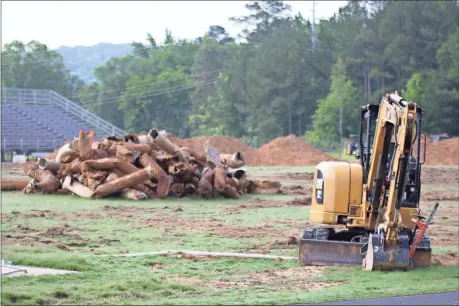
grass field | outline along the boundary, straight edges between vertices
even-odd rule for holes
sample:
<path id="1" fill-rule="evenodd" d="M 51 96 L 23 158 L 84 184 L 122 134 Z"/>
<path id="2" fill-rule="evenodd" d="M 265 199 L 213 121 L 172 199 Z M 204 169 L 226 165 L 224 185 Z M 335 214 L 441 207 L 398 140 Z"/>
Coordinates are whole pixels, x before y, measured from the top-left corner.
<path id="1" fill-rule="evenodd" d="M 253 259 L 239 259 L 180 256 L 161 256 L 123 257 L 110 255 L 165 250 L 190 250 L 239 252 L 297 256 L 298 246 L 289 244 L 290 237 L 298 237 L 308 223 L 309 207 L 290 200 L 305 195 L 246 195 L 237 200 L 215 199 L 208 202 L 199 198 L 135 201 L 115 199 L 85 200 L 74 196 L 42 195 L 25 196 L 13 193 L 2 193 L 2 259 L 12 260 L 15 264 L 74 270 L 82 272 L 77 275 L 2 277 L 2 303 L 9 304 L 255 304 L 279 304 L 317 302 L 456 290 L 459 286 L 459 267 L 456 263 L 445 265 L 436 264 L 429 268 L 403 272 L 365 272 L 359 267 L 300 267 L 296 261 L 285 261 Z M 453 183 L 426 184 L 427 196 L 423 201 L 430 209 L 440 193 L 455 195 L 441 199 L 437 223 L 432 228 L 434 252 L 440 260 L 444 256 L 457 257 L 458 221 L 458 207 L 457 194 L 452 189 Z M 298 184 L 311 185 L 311 180 L 302 179 L 301 174 L 312 171 L 313 167 L 248 167 L 248 173 L 258 177 L 280 179 L 284 185 Z"/>

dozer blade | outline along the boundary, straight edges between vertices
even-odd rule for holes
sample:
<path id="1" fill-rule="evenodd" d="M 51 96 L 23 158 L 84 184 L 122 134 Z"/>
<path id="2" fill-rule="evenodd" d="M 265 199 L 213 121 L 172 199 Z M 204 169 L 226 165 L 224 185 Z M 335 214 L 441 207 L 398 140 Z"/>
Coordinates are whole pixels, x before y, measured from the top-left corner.
<path id="1" fill-rule="evenodd" d="M 365 258 L 363 259 L 362 266 L 365 270 L 395 270 L 399 269 L 404 270 L 408 269 L 411 265 L 409 255 L 409 236 L 399 236 L 399 243 L 395 245 L 387 245 L 384 240 L 384 236 L 380 234 L 370 234 Z"/>
<path id="2" fill-rule="evenodd" d="M 367 265 L 366 262 L 368 257 L 368 264 L 371 264 L 371 269 L 378 269 L 378 263 L 374 266 L 374 251 L 370 252 L 366 251 L 366 256 L 362 255 L 367 247 L 374 250 L 374 243 L 371 248 L 366 243 L 320 239 L 305 239 L 300 239 L 299 254 L 299 262 L 303 265 L 347 266 L 352 265 L 362 265 L 364 269 Z M 426 236 L 421 245 L 417 248 L 413 259 L 411 259 L 411 265 L 414 267 L 423 267 L 430 266 L 431 262 L 431 257 L 430 238 Z M 377 258 L 381 257 L 378 252 L 382 252 L 378 250 L 377 253 Z"/>
<path id="3" fill-rule="evenodd" d="M 364 243 L 359 243 L 343 241 L 310 239 L 300 239 L 299 260 L 302 265 L 332 265 L 336 266 L 351 265 L 362 265 L 362 260 L 361 249 Z"/>

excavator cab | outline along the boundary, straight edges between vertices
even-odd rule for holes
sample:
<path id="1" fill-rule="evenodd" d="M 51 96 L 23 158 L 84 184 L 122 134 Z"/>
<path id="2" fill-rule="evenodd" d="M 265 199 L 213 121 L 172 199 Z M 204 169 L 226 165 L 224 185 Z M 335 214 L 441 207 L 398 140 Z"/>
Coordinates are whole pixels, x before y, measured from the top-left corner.
<path id="1" fill-rule="evenodd" d="M 410 104 L 397 95 L 400 101 L 382 101 L 380 105 L 364 105 L 360 111 L 359 151 L 356 157 L 360 160 L 360 164 L 344 162 L 321 162 L 315 168 L 310 221 L 316 224 L 305 229 L 300 240 L 299 260 L 302 265 L 345 265 L 364 264 L 367 269 L 380 268 L 404 268 L 412 265 L 425 266 L 430 264 L 430 238 L 419 231 L 420 228 L 427 228 L 413 219 L 418 211 L 421 187 L 421 165 L 425 162 L 420 158 L 425 156 L 425 144 L 421 155 L 421 136 L 426 137 L 421 128 L 423 110 Z M 387 235 L 383 230 L 389 228 L 394 231 L 397 243 L 385 243 Z M 394 118 L 395 108 L 399 114 L 405 114 L 403 124 L 400 118 Z M 408 106 L 411 119 L 408 130 L 407 118 Z M 381 129 L 381 124 L 386 118 L 388 123 Z M 398 132 L 402 127 L 406 128 L 405 134 Z"/>

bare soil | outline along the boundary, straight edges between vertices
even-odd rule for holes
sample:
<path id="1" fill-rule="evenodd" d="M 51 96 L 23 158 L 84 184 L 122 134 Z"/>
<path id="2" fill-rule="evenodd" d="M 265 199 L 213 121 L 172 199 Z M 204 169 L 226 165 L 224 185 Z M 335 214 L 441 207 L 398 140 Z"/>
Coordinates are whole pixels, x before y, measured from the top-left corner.
<path id="1" fill-rule="evenodd" d="M 459 165 L 459 137 L 453 137 L 455 138 L 446 139 L 431 143 L 427 142 L 426 164 L 433 165 Z"/>
<path id="2" fill-rule="evenodd" d="M 223 278 L 212 281 L 205 281 L 192 277 L 176 276 L 167 278 L 167 281 L 171 281 L 193 285 L 200 285 L 210 287 L 216 289 L 243 288 L 264 287 L 275 287 L 284 290 L 293 290 L 310 291 L 322 289 L 344 283 L 344 281 L 328 282 L 324 282 L 310 281 L 315 276 L 322 275 L 323 267 L 299 267 L 282 270 L 274 270 L 266 272 L 251 272 L 242 279 L 237 281 L 233 281 Z"/>
<path id="3" fill-rule="evenodd" d="M 297 166 L 314 165 L 322 161 L 331 161 L 335 159 L 327 154 L 292 134 L 286 137 L 279 137 L 260 147 L 255 154 L 248 156 L 247 164 L 251 166 Z"/>
<path id="4" fill-rule="evenodd" d="M 447 185 L 459 185 L 459 168 L 441 168 L 423 167 L 421 174 L 421 182 L 424 184 Z"/>
<path id="5" fill-rule="evenodd" d="M 438 255 L 433 255 L 432 262 L 433 264 L 437 264 L 445 266 L 457 266 L 459 261 L 458 254 L 459 253 L 449 252 L 444 254 Z"/>

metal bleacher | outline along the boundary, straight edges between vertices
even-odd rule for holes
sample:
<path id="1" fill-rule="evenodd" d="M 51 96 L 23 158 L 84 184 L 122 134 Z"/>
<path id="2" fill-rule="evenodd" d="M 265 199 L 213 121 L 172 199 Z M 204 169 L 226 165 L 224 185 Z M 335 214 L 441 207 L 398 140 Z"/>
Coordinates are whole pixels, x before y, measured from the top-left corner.
<path id="1" fill-rule="evenodd" d="M 11 88 L 2 88 L 1 102 L 2 112 L 2 123 L 1 144 L 3 152 L 13 152 L 13 151 L 25 153 L 30 152 L 51 151 L 62 144 L 67 140 L 77 137 L 81 129 L 86 130 L 96 130 L 96 140 L 111 134 L 120 137 L 125 135 L 124 131 L 95 115 L 69 100 L 50 90 L 23 89 Z"/>

